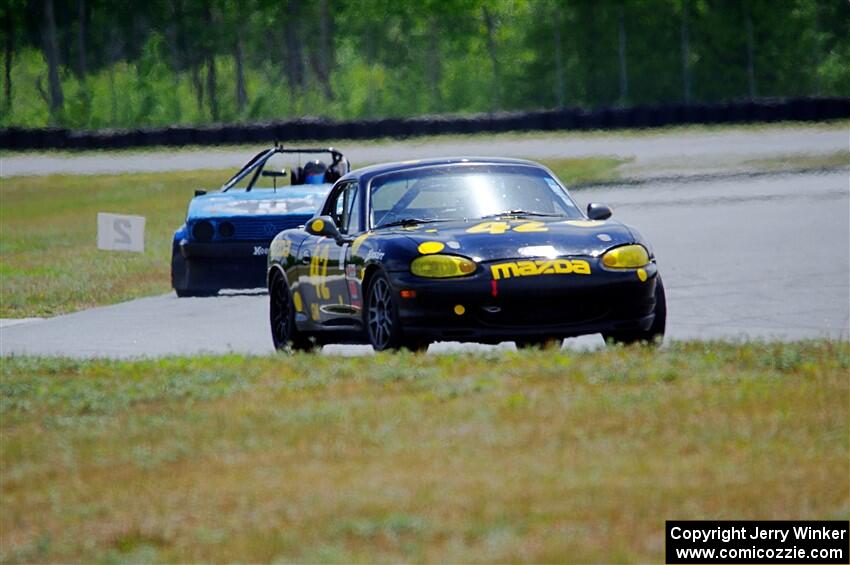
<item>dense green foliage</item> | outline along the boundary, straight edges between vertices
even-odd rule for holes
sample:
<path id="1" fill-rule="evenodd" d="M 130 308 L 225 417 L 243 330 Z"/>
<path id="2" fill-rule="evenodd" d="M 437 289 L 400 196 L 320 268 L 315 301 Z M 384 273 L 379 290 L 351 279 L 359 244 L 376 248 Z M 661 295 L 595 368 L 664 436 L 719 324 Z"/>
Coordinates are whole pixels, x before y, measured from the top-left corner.
<path id="1" fill-rule="evenodd" d="M 4 0 L 0 14 L 4 50 L 0 125 L 95 127 L 113 127 L 263 120 L 315 115 L 343 119 L 445 112 L 470 112 L 567 106 L 716 101 L 773 96 L 850 95 L 850 4 L 840 0 L 441 0 L 158 0 L 114 3 L 103 0 Z"/>

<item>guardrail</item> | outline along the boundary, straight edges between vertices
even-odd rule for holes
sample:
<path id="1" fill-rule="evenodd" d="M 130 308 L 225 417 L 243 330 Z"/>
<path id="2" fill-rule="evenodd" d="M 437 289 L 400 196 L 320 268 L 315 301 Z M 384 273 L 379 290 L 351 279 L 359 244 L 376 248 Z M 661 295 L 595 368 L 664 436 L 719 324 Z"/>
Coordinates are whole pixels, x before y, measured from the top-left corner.
<path id="1" fill-rule="evenodd" d="M 520 112 L 503 112 L 467 115 L 430 115 L 407 118 L 391 118 L 337 121 L 308 117 L 294 120 L 259 123 L 84 131 L 55 128 L 32 129 L 12 127 L 0 130 L 0 149 L 15 150 L 50 149 L 106 149 L 165 146 L 238 144 L 245 143 L 269 143 L 275 140 L 286 141 L 362 139 L 448 134 L 463 134 L 537 130 L 542 131 L 640 128 L 690 124 L 726 124 L 789 121 L 819 121 L 850 118 L 850 98 L 797 98 L 793 99 L 773 99 L 715 104 L 671 104 L 665 105 L 604 108 L 589 110 L 574 108 Z"/>

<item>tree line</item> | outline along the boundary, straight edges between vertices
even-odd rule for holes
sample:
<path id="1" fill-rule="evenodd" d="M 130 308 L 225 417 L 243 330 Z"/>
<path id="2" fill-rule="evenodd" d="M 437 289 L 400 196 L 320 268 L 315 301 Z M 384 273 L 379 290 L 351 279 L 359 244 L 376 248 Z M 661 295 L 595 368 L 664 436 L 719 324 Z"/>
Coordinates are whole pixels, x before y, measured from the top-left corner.
<path id="1" fill-rule="evenodd" d="M 2 7 L 3 64 L 2 125 L 102 128 L 283 119 L 310 115 L 342 119 L 443 113 L 675 103 L 705 103 L 766 97 L 850 95 L 850 3 L 842 0 L 153 0 L 142 2 L 98 0 L 4 0 Z"/>

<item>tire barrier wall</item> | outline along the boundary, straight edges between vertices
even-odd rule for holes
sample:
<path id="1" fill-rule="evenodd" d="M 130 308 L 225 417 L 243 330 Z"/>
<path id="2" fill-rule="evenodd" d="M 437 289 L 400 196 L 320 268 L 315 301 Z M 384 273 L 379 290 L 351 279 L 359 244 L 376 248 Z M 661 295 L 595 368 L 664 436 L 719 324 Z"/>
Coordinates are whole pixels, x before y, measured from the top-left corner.
<path id="1" fill-rule="evenodd" d="M 209 145 L 282 142 L 363 139 L 449 134 L 464 134 L 518 131 L 597 130 L 658 127 L 667 125 L 763 123 L 783 121 L 823 121 L 850 117 L 850 98 L 798 98 L 697 105 L 669 105 L 604 108 L 589 110 L 574 108 L 520 112 L 504 112 L 468 115 L 443 115 L 357 120 L 340 122 L 310 117 L 295 120 L 245 124 L 83 131 L 55 128 L 30 129 L 13 127 L 0 130 L 0 149 L 13 150 L 54 149 L 113 149 L 160 146 Z"/>

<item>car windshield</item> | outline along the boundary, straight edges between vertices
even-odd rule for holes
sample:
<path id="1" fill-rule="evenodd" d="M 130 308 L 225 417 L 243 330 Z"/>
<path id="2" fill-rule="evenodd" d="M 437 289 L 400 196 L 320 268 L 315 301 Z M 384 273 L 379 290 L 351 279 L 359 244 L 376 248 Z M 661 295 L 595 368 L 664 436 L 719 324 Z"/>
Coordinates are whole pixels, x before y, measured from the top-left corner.
<path id="1" fill-rule="evenodd" d="M 478 165 L 470 164 L 433 167 L 398 172 L 377 177 L 371 184 L 371 202 L 372 226 L 377 227 L 402 224 L 405 220 L 417 222 L 474 219 L 497 215 L 554 216 L 576 219 L 582 218 L 580 211 L 562 186 L 544 169 L 532 166 L 516 165 Z"/>

